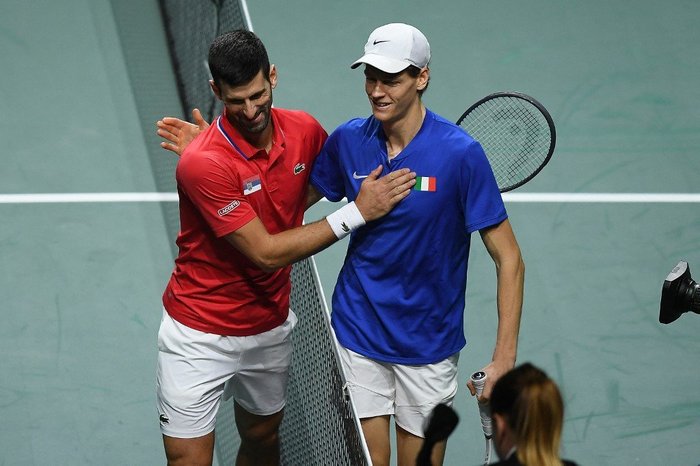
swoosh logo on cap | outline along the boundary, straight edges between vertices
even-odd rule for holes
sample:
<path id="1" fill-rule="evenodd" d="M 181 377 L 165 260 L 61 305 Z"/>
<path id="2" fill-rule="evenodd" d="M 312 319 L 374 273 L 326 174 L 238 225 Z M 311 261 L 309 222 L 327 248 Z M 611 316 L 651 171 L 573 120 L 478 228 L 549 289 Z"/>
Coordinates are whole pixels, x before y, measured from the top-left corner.
<path id="1" fill-rule="evenodd" d="M 382 43 L 389 42 L 389 40 L 375 40 L 373 43 L 373 45 L 378 45 L 376 44 Z"/>

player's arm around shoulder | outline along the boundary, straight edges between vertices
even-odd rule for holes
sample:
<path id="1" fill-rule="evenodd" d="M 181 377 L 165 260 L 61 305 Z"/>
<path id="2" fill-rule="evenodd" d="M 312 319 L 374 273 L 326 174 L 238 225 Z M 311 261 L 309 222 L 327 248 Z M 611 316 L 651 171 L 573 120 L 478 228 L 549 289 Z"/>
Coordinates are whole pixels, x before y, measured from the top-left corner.
<path id="1" fill-rule="evenodd" d="M 157 135 L 164 139 L 159 145 L 164 149 L 170 151 L 181 157 L 185 149 L 198 135 L 209 127 L 209 123 L 204 120 L 199 109 L 195 108 L 192 113 L 194 123 L 190 123 L 175 117 L 165 117 L 156 122 L 157 131 Z"/>
<path id="2" fill-rule="evenodd" d="M 495 265 L 497 276 L 497 293 L 498 325 L 496 343 L 491 363 L 485 368 L 491 379 L 484 391 L 484 397 L 488 399 L 493 383 L 514 366 L 517 354 L 517 347 L 523 300 L 525 266 L 518 243 L 508 219 L 500 223 L 480 231 L 483 242 Z"/>

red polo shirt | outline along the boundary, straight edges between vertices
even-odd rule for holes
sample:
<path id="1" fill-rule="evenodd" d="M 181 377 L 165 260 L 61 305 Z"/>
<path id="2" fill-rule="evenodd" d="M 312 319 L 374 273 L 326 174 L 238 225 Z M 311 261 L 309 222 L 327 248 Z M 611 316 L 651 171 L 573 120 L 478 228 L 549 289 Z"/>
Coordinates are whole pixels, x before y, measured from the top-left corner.
<path id="1" fill-rule="evenodd" d="M 271 112 L 274 132 L 272 149 L 268 152 L 257 149 L 246 142 L 222 115 L 190 144 L 180 158 L 176 171 L 179 199 L 181 229 L 177 239 L 179 252 L 172 275 L 163 296 L 164 307 L 174 319 L 191 328 L 220 335 L 248 336 L 264 332 L 282 324 L 288 316 L 291 266 L 269 273 L 262 271 L 222 237 L 243 226 L 257 216 L 271 234 L 301 226 L 306 205 L 307 186 L 313 163 L 327 136 L 320 124 L 306 112 L 273 108 Z"/>

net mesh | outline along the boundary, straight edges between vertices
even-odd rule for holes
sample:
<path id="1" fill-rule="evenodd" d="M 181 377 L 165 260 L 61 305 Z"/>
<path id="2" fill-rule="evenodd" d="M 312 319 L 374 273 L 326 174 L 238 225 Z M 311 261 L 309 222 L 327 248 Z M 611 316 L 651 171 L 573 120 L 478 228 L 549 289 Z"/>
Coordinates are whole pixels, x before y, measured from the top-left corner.
<path id="1" fill-rule="evenodd" d="M 193 108 L 199 108 L 206 121 L 212 121 L 213 117 L 221 113 L 222 107 L 211 91 L 209 84 L 210 75 L 207 63 L 209 47 L 214 38 L 222 33 L 241 28 L 248 28 L 239 1 L 215 0 L 159 0 L 168 39 L 170 52 L 177 79 L 184 115 L 189 117 Z"/>
<path id="2" fill-rule="evenodd" d="M 309 258 L 294 265 L 292 275 L 293 287 L 291 297 L 291 306 L 299 316 L 299 321 L 293 333 L 294 352 L 290 372 L 290 383 L 287 404 L 281 430 L 282 463 L 289 465 L 369 465 L 359 427 L 349 395 L 344 388 L 345 383 L 336 352 L 337 348 L 313 259 Z"/>
<path id="3" fill-rule="evenodd" d="M 551 155 L 553 136 L 550 122 L 538 107 L 529 101 L 518 96 L 502 95 L 484 101 L 475 107 L 460 120 L 459 125 L 482 145 L 493 170 L 499 188 L 502 192 L 512 190 L 530 180 L 543 166 Z"/>
<path id="4" fill-rule="evenodd" d="M 292 272 L 291 307 L 298 316 L 298 323 L 291 337 L 294 345 L 285 415 L 280 429 L 281 463 L 289 466 L 370 465 L 366 447 L 360 432 L 359 423 L 350 398 L 344 387 L 345 383 L 339 364 L 335 339 L 331 328 L 327 309 L 313 259 L 309 258 L 294 265 Z M 160 0 L 160 6 L 166 28 L 172 61 L 175 69 L 184 115 L 189 116 L 193 108 L 199 108 L 208 122 L 221 112 L 220 104 L 214 97 L 208 85 L 209 74 L 206 59 L 211 41 L 221 33 L 235 29 L 248 27 L 239 1 L 173 0 Z M 234 418 L 233 400 L 224 400 L 221 405 L 216 422 L 216 460 L 220 466 L 234 465 L 240 442 Z M 166 219 L 169 234 L 176 235 L 179 229 L 179 218 L 172 216 Z M 172 170 L 155 171 L 155 176 L 172 180 Z"/>

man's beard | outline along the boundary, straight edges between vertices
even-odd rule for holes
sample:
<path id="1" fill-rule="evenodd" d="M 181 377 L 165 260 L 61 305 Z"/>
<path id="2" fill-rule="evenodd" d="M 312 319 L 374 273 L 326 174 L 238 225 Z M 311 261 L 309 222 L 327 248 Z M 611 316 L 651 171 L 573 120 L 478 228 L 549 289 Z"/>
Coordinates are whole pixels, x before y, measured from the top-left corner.
<path id="1" fill-rule="evenodd" d="M 257 134 L 261 133 L 266 129 L 270 122 L 270 112 L 268 107 L 260 112 L 263 116 L 263 120 L 258 124 L 253 126 L 247 125 L 245 126 L 245 130 L 249 133 L 253 134 Z"/>

